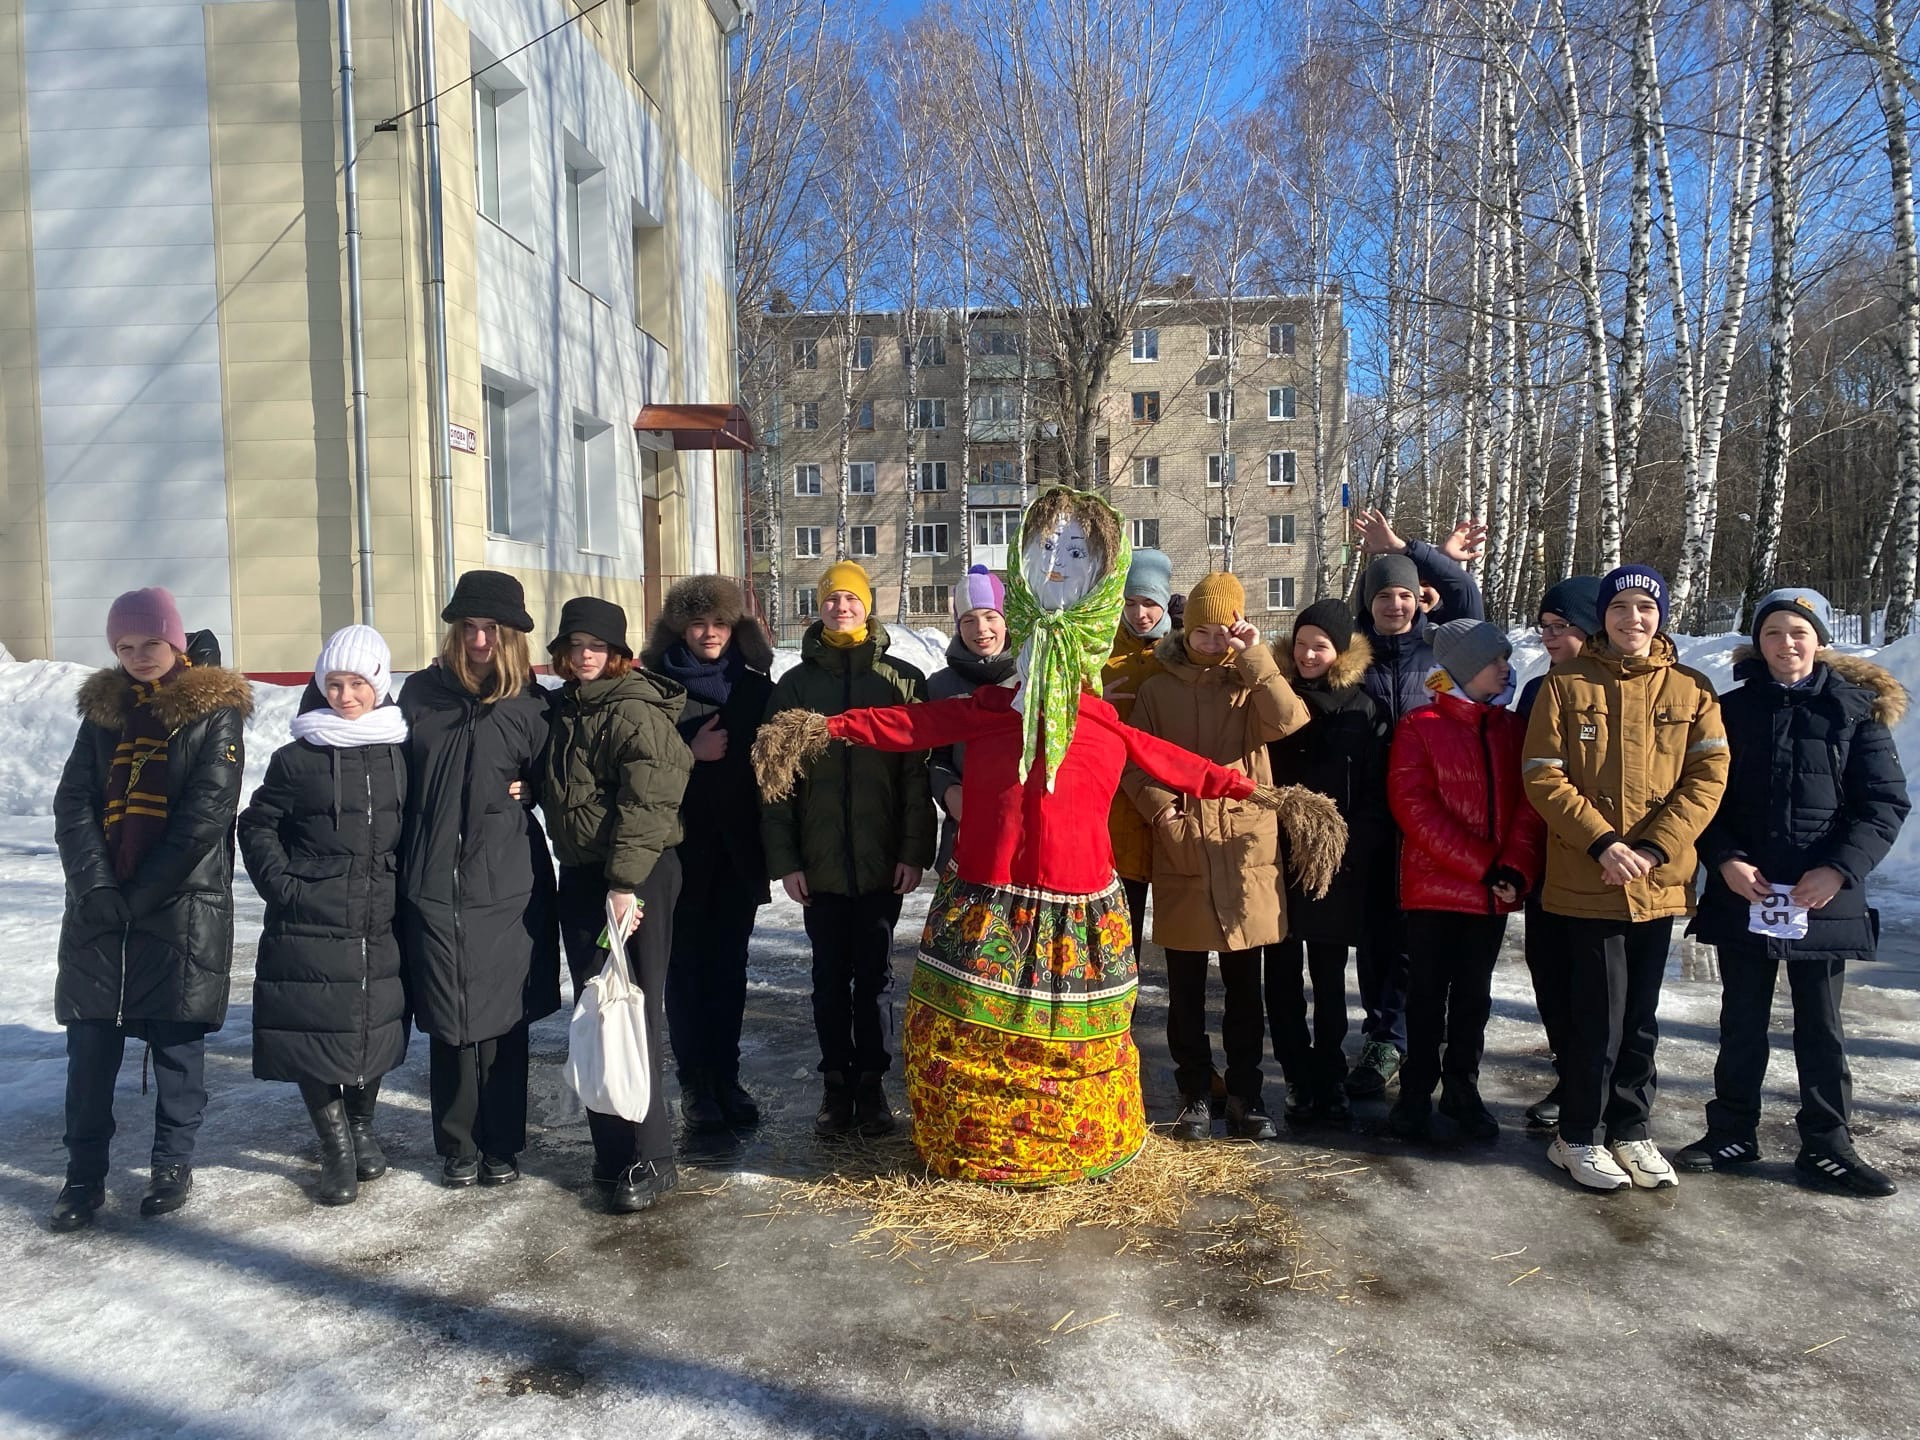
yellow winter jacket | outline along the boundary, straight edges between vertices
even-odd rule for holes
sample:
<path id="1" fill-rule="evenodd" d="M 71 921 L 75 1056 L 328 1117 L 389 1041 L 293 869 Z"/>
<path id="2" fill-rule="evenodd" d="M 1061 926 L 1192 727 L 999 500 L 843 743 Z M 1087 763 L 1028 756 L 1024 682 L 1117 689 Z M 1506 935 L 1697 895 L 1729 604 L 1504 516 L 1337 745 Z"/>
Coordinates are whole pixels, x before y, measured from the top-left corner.
<path id="1" fill-rule="evenodd" d="M 1674 642 L 1662 633 L 1646 658 L 1622 658 L 1601 638 L 1589 643 L 1580 656 L 1549 672 L 1533 709 L 1523 752 L 1527 796 L 1546 821 L 1549 833 L 1542 904 L 1551 913 L 1573 917 L 1638 921 L 1691 914 L 1694 909 L 1698 838 L 1717 809 L 1728 778 L 1729 754 L 1716 693 L 1704 675 L 1678 664 Z M 1622 888 L 1605 883 L 1597 856 L 1616 840 L 1650 847 L 1666 858 L 1648 875 Z"/>

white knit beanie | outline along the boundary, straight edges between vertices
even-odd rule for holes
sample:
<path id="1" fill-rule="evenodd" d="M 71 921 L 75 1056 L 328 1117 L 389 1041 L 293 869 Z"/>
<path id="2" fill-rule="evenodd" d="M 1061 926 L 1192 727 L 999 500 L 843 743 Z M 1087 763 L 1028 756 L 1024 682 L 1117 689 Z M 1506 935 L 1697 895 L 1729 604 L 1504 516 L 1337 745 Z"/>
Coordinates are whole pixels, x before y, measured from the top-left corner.
<path id="1" fill-rule="evenodd" d="M 327 639 L 314 668 L 314 682 L 323 692 L 329 673 L 352 673 L 366 679 L 382 702 L 389 697 L 391 685 L 390 652 L 387 642 L 376 629 L 362 624 L 354 624 L 339 629 Z"/>

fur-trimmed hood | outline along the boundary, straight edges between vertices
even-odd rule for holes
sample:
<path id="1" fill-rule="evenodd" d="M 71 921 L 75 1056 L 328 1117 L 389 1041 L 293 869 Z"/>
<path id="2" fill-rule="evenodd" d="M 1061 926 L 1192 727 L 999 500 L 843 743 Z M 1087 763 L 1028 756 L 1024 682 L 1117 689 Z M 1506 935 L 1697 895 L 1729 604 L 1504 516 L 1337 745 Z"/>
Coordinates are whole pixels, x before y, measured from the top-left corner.
<path id="1" fill-rule="evenodd" d="M 702 575 L 685 578 L 669 588 L 640 657 L 643 665 L 653 668 L 672 645 L 681 640 L 688 625 L 702 616 L 711 615 L 734 628 L 732 640 L 751 669 L 770 671 L 773 655 L 773 646 L 761 622 L 748 612 L 743 593 L 735 581 L 722 575 Z"/>
<path id="2" fill-rule="evenodd" d="M 1375 655 L 1368 636 L 1356 629 L 1347 649 L 1337 653 L 1336 658 L 1323 678 L 1329 689 L 1338 692 L 1350 690 L 1359 686 Z M 1297 687 L 1314 682 L 1300 680 L 1292 651 L 1292 636 L 1290 632 L 1286 637 L 1273 642 L 1271 648 L 1278 668 L 1291 685 Z"/>
<path id="3" fill-rule="evenodd" d="M 149 705 L 157 719 L 171 731 L 178 730 L 219 709 L 235 709 L 243 718 L 252 715 L 253 697 L 250 682 L 239 672 L 216 666 L 191 666 L 175 680 L 157 689 Z M 76 701 L 76 711 L 83 720 L 116 733 L 122 730 L 133 702 L 133 682 L 119 666 L 94 672 L 82 685 Z"/>
<path id="4" fill-rule="evenodd" d="M 1816 663 L 1826 664 L 1836 677 L 1867 693 L 1870 718 L 1890 728 L 1898 724 L 1908 710 L 1909 698 L 1907 690 L 1889 671 L 1868 658 L 1845 654 L 1823 647 L 1816 655 Z M 1732 656 L 1734 674 L 1741 679 L 1767 678 L 1768 670 L 1753 644 L 1737 647 Z"/>

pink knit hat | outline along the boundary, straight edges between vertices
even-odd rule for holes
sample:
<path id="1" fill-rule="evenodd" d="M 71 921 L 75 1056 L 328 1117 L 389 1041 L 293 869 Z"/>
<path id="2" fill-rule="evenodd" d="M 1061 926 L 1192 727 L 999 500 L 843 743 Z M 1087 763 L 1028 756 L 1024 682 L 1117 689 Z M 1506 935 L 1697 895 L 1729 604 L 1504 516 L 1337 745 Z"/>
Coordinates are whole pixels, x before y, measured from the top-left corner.
<path id="1" fill-rule="evenodd" d="M 187 646 L 184 625 L 174 597 L 163 586 L 125 592 L 112 603 L 106 623 L 106 637 L 110 648 L 116 648 L 120 640 L 129 636 L 151 636 L 165 639 L 177 652 L 185 653 Z"/>
<path id="2" fill-rule="evenodd" d="M 988 609 L 1005 614 L 1005 590 L 1003 582 L 983 565 L 974 565 L 955 585 L 952 598 L 955 623 L 968 612 L 977 609 Z"/>

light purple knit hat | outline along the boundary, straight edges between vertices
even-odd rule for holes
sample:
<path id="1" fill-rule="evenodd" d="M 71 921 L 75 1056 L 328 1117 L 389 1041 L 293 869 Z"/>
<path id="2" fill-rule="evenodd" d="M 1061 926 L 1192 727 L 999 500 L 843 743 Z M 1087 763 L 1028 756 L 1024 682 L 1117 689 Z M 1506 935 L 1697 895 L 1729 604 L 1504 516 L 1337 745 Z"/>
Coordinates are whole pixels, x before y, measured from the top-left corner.
<path id="1" fill-rule="evenodd" d="M 956 623 L 969 611 L 977 609 L 989 609 L 1005 614 L 1005 588 L 1003 582 L 983 565 L 976 564 L 962 577 L 953 590 L 953 612 Z"/>

